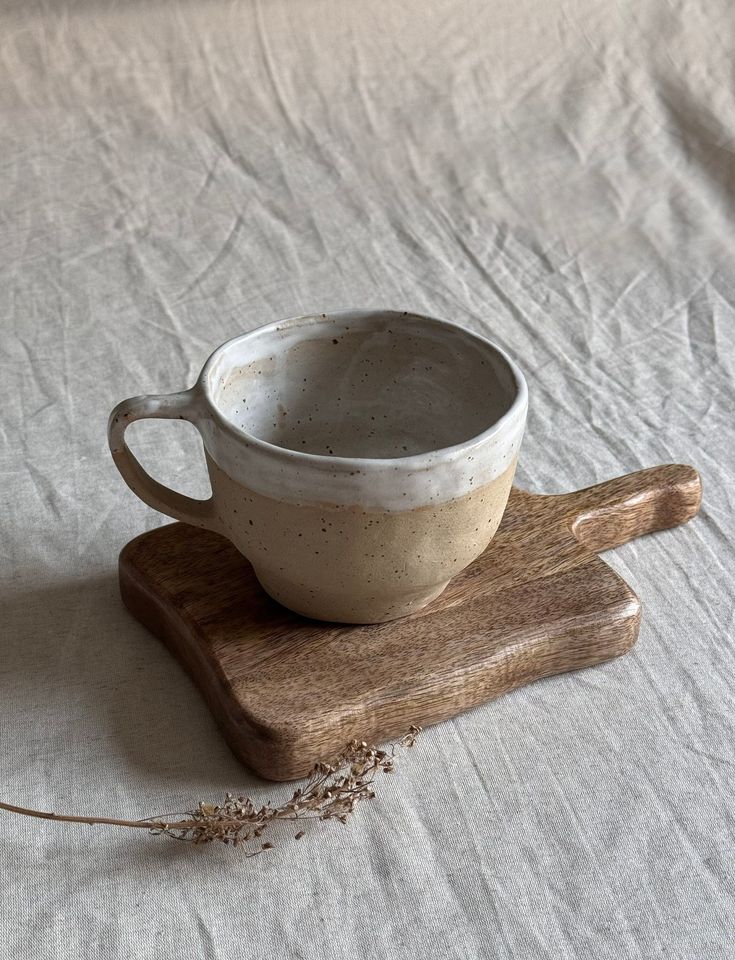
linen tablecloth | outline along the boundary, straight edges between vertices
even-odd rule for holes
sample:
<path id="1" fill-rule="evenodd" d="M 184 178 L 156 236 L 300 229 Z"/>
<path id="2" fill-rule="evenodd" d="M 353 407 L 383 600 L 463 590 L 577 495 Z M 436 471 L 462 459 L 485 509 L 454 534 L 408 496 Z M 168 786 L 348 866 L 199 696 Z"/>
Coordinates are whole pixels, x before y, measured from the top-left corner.
<path id="1" fill-rule="evenodd" d="M 434 314 L 491 336 L 519 360 L 529 379 L 531 410 L 517 481 L 533 491 L 565 491 L 660 462 L 692 462 L 705 481 L 702 513 L 689 526 L 632 543 L 608 558 L 642 598 L 644 617 L 638 644 L 627 657 L 596 669 L 539 683 L 428 731 L 347 827 L 325 823 L 253 860 L 227 847 L 198 848 L 145 833 L 0 816 L 0 955 L 4 958 L 450 958 L 730 960 L 735 954 L 733 608 L 735 468 L 735 184 L 734 13 L 725 0 L 622 3 L 520 0 L 344 3 L 314 0 L 3 3 L 0 9 L 0 390 L 2 501 L 0 776 L 2 800 L 47 810 L 145 817 L 243 791 L 264 802 L 289 792 L 251 776 L 230 754 L 192 683 L 166 651 L 122 607 L 116 584 L 116 553 L 134 535 L 167 521 L 132 496 L 113 467 L 104 437 L 107 412 L 124 396 L 189 387 L 212 348 L 233 335 L 281 317 L 348 307 L 385 306 Z M 187 424 L 147 423 L 130 429 L 136 450 L 157 477 L 192 495 L 207 494 L 199 441 Z"/>

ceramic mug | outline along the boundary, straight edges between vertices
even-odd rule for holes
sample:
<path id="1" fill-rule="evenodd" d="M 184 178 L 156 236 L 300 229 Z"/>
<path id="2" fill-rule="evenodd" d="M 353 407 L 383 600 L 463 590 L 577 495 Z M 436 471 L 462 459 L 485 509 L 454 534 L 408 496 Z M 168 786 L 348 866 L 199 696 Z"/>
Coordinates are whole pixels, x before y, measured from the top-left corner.
<path id="1" fill-rule="evenodd" d="M 287 608 L 312 618 L 351 623 L 381 622 L 413 613 L 438 596 L 453 577 L 483 552 L 499 525 L 509 494 L 528 409 L 525 378 L 507 355 L 488 340 L 451 323 L 411 313 L 384 311 L 354 311 L 300 317 L 270 324 L 230 340 L 213 352 L 192 389 L 167 395 L 140 396 L 121 402 L 110 415 L 108 434 L 113 459 L 127 484 L 148 505 L 174 518 L 224 534 L 251 563 L 263 588 Z M 203 502 L 177 493 L 148 476 L 123 440 L 127 425 L 142 418 L 187 419 L 197 427 L 203 440 L 213 496 Z"/>

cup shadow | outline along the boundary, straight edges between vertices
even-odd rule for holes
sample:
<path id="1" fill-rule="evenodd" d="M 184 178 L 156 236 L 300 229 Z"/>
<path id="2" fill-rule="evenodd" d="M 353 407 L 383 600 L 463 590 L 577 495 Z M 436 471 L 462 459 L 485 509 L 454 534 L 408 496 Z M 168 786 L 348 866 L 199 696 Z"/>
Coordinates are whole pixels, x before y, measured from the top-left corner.
<path id="1" fill-rule="evenodd" d="M 227 746 L 193 682 L 160 642 L 135 620 L 122 603 L 115 573 L 101 576 L 65 580 L 29 590 L 17 583 L 0 594 L 4 625 L 0 648 L 4 719 L 14 728 L 28 731 L 29 743 L 24 762 L 42 762 L 60 785 L 76 776 L 76 763 L 106 765 L 110 771 L 150 794 L 167 787 L 174 796 L 184 783 L 193 800 L 218 797 L 228 791 L 266 792 L 273 787 L 242 766 Z"/>

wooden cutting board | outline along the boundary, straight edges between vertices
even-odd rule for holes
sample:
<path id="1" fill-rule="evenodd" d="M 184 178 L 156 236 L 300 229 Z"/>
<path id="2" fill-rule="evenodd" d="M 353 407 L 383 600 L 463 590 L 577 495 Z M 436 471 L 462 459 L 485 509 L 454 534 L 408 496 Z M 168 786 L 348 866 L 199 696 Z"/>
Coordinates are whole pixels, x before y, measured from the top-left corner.
<path id="1" fill-rule="evenodd" d="M 402 734 L 413 724 L 423 726 L 442 721 L 521 685 L 546 676 L 598 664 L 625 653 L 637 639 L 641 610 L 637 595 L 597 554 L 635 537 L 683 523 L 698 512 L 701 496 L 700 478 L 692 466 L 668 465 L 648 469 L 569 494 L 544 496 L 513 489 L 502 524 L 486 552 L 454 580 L 435 602 L 407 618 L 377 625 L 339 625 L 308 620 L 283 609 L 262 591 L 248 562 L 223 537 L 177 522 L 139 536 L 121 551 L 119 569 L 122 599 L 136 618 L 167 644 L 198 686 L 235 754 L 256 772 L 269 779 L 286 780 L 304 776 L 318 760 L 329 760 L 352 738 L 378 743 Z"/>

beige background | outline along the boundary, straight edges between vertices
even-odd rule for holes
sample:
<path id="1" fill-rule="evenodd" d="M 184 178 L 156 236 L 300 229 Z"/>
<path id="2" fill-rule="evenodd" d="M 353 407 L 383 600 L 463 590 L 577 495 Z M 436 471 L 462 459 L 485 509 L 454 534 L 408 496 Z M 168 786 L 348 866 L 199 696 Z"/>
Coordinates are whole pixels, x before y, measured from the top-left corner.
<path id="1" fill-rule="evenodd" d="M 116 551 L 132 536 L 163 521 L 127 492 L 108 457 L 104 433 L 107 411 L 124 395 L 186 387 L 214 345 L 259 323 L 310 310 L 379 304 L 437 314 L 489 333 L 522 362 L 533 398 L 518 480 L 537 490 L 559 491 L 663 461 L 690 461 L 704 474 L 706 506 L 691 527 L 621 548 L 612 562 L 642 595 L 645 619 L 638 647 L 624 660 L 587 674 L 549 680 L 426 733 L 419 746 L 348 828 L 326 826 L 257 860 L 137 835 L 0 817 L 0 957 L 330 958 L 375 957 L 725 960 L 735 954 L 733 568 L 735 351 L 733 13 L 729 2 L 344 2 L 155 0 L 145 3 L 4 3 L 0 8 L 0 471 L 3 495 L 0 666 L 0 781 L 4 798 L 57 811 L 89 809 L 141 816 L 178 809 L 233 789 L 267 799 L 278 791 L 244 773 L 225 748 L 193 687 L 164 651 L 120 609 L 115 580 Z M 204 493 L 204 472 L 184 477 L 187 457 L 199 455 L 190 427 L 178 424 L 136 425 L 137 448 L 162 477 L 190 493 Z"/>

